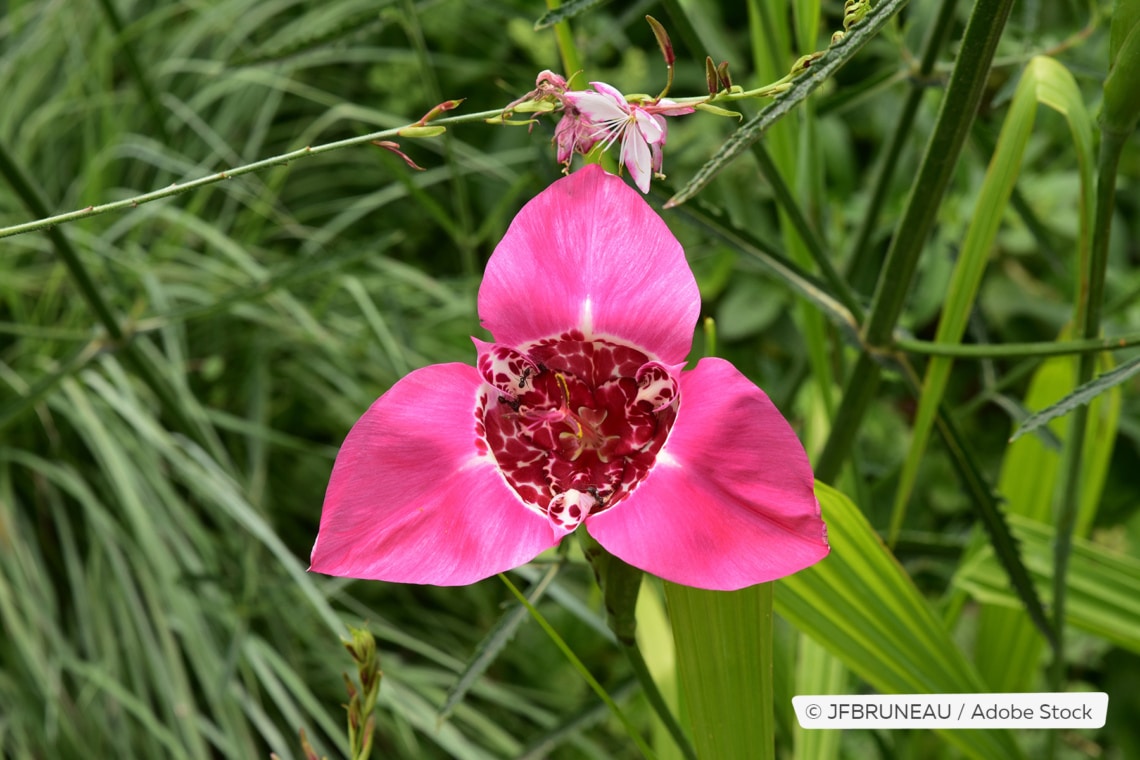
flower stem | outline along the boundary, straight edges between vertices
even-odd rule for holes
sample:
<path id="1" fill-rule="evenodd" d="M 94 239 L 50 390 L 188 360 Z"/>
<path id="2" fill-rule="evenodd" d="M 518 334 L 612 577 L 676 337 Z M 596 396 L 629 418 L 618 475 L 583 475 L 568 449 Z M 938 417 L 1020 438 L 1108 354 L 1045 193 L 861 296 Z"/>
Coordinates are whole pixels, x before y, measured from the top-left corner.
<path id="1" fill-rule="evenodd" d="M 877 170 L 867 209 L 863 216 L 848 258 L 848 273 L 855 289 L 861 292 L 871 289 L 873 274 L 879 270 L 878 262 L 872 260 L 874 250 L 869 242 L 876 228 L 902 148 L 910 137 L 913 123 L 939 52 L 944 46 L 951 27 L 957 5 L 956 0 L 942 0 L 935 22 L 929 29 L 925 38 L 919 67 L 910 78 L 911 87 Z"/>
<path id="2" fill-rule="evenodd" d="M 655 754 L 645 741 L 631 721 L 594 677 L 565 641 L 545 618 L 510 580 L 505 574 L 501 573 L 498 576 L 520 603 L 529 611 L 531 615 L 600 699 L 623 725 L 643 756 L 649 760 L 655 759 Z"/>
<path id="3" fill-rule="evenodd" d="M 561 21 L 554 25 L 555 38 L 566 76 L 570 78 L 582 70 L 582 64 L 571 31 L 569 21 Z M 561 6 L 561 0 L 546 0 L 547 9 L 553 11 Z"/>
<path id="4" fill-rule="evenodd" d="M 314 146 L 308 146 L 251 163 L 180 183 L 175 183 L 165 188 L 118 201 L 85 208 L 48 217 L 46 207 L 42 211 L 32 210 L 45 216 L 38 220 L 0 228 L 0 238 L 48 228 L 60 224 L 109 212 L 134 208 L 143 204 L 181 194 L 195 189 L 271 167 L 287 164 L 291 161 L 336 150 L 363 145 L 400 136 L 401 130 L 416 125 L 412 123 L 407 125 Z M 480 122 L 502 116 L 502 108 L 474 113 L 433 119 L 431 125 L 453 125 Z"/>
<path id="5" fill-rule="evenodd" d="M 635 639 L 632 643 L 623 643 L 622 646 L 647 699 L 657 715 L 671 735 L 686 760 L 699 760 L 684 730 L 666 702 L 650 672 L 638 645 Z"/>

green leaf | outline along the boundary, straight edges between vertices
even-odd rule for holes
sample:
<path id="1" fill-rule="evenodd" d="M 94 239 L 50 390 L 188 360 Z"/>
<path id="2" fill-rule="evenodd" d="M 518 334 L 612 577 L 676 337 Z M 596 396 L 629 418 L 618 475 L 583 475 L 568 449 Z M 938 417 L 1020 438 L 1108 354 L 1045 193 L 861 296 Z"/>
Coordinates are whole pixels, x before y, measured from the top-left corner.
<path id="1" fill-rule="evenodd" d="M 1098 396 L 1112 389 L 1128 380 L 1140 371 L 1140 356 L 1110 371 L 1103 373 L 1088 383 L 1084 384 L 1056 403 L 1028 417 L 1011 437 L 1011 441 L 1071 411 L 1077 407 L 1088 403 Z"/>
<path id="2" fill-rule="evenodd" d="M 983 605 L 978 616 L 978 643 L 975 653 L 975 664 L 991 688 L 998 691 L 1026 691 L 1035 687 L 1044 640 L 1022 609 Z M 1061 452 L 1035 435 L 1022 437 L 1007 448 L 1002 464 L 998 485 L 1007 514 L 1044 522 L 1051 521 L 1053 513 L 1053 497 L 1060 465 Z M 1084 535 L 1093 521 L 1101 496 L 1120 417 L 1121 395 L 1117 389 L 1094 401 L 1082 459 L 1083 466 L 1081 503 L 1078 513 L 1076 535 Z M 1075 383 L 1076 367 L 1073 358 L 1057 357 L 1043 362 L 1034 374 L 1024 400 L 1025 408 L 1032 410 L 1041 409 L 1071 389 Z M 1058 419 L 1038 430 L 1050 432 L 1053 437 L 1063 442 L 1069 435 L 1069 427 Z M 1101 358 L 1102 367 L 1111 367 L 1111 356 L 1105 355 Z M 982 549 L 980 540 L 973 551 Z"/>
<path id="3" fill-rule="evenodd" d="M 537 20 L 534 27 L 536 31 L 548 28 L 562 22 L 567 21 L 607 1 L 608 0 L 570 0 L 559 7 L 551 9 Z M 568 75 L 573 72 L 567 72 Z"/>
<path id="4" fill-rule="evenodd" d="M 993 244 L 1020 171 L 1021 160 L 1033 129 L 1038 102 L 1043 103 L 1064 114 L 1069 123 L 1081 167 L 1082 227 L 1079 239 L 1085 240 L 1093 193 L 1092 123 L 1073 77 L 1063 65 L 1050 58 L 1036 56 L 1026 67 L 1003 126 L 980 192 L 962 250 L 954 269 L 943 307 L 935 340 L 938 344 L 959 344 L 964 333 Z M 901 473 L 888 534 L 891 544 L 897 538 L 939 405 L 942 401 L 953 362 L 953 358 L 936 356 L 928 364 L 914 424 L 913 440 Z"/>
<path id="5" fill-rule="evenodd" d="M 983 681 L 913 583 L 856 506 L 843 494 L 817 481 L 816 490 L 827 526 L 832 553 L 820 563 L 777 582 L 776 610 L 791 623 L 820 643 L 880 693 L 968 693 L 986 691 Z M 982 730 L 978 731 L 940 731 L 941 735 L 968 755 L 979 758 L 1013 758 L 1022 756 L 1008 731 Z"/>
<path id="6" fill-rule="evenodd" d="M 691 721 L 693 742 L 699 757 L 720 760 L 769 760 L 775 756 L 772 666 L 772 583 L 767 583 L 732 592 L 710 591 L 682 586 L 666 582 L 664 587 L 677 650 L 677 661 L 684 698 Z"/>
<path id="7" fill-rule="evenodd" d="M 1068 623 L 1136 653 L 1140 653 L 1140 560 L 1114 552 L 1086 540 L 1075 538 L 1068 573 L 1069 585 L 1066 600 L 1066 618 Z M 1016 608 L 1018 603 L 1010 592 L 992 554 L 987 549 L 963 564 L 953 583 L 983 602 Z M 1042 594 L 1048 598 L 1052 588 L 1054 531 L 1050 526 L 1019 516 L 1011 516 L 1011 523 L 1022 544 L 1028 566 Z"/>

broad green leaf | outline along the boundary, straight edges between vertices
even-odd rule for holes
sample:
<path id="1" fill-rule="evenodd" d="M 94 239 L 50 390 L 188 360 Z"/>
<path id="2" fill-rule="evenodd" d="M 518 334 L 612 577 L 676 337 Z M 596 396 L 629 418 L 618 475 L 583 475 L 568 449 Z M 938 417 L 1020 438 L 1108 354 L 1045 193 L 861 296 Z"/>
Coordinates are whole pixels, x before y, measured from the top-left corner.
<path id="1" fill-rule="evenodd" d="M 1022 158 L 1034 125 L 1038 102 L 1042 103 L 1064 114 L 1069 124 L 1081 168 L 1081 240 L 1087 239 L 1087 224 L 1091 215 L 1092 181 L 1092 124 L 1071 74 L 1056 60 L 1036 56 L 1026 68 L 1004 123 L 981 189 L 961 253 L 954 268 L 935 339 L 937 343 L 956 344 L 960 342 L 973 307 L 992 245 L 1018 177 Z M 951 357 L 934 356 L 928 364 L 914 425 L 913 440 L 901 473 L 889 529 L 889 540 L 893 544 L 901 527 L 939 405 L 942 401 L 953 362 Z"/>
<path id="2" fill-rule="evenodd" d="M 966 693 L 986 691 L 984 683 L 907 574 L 857 508 L 845 495 L 819 482 L 815 487 L 827 526 L 832 553 L 820 563 L 779 581 L 776 599 L 778 612 L 803 632 L 811 636 L 879 692 L 886 694 L 909 693 Z M 1020 758 L 1020 751 L 1008 732 L 981 730 L 977 731 L 940 731 L 943 737 L 973 758 Z"/>
<path id="3" fill-rule="evenodd" d="M 1140 561 L 1079 538 L 1075 538 L 1069 567 L 1066 618 L 1069 624 L 1096 635 L 1133 652 L 1140 653 Z M 955 585 L 966 590 L 976 598 L 987 603 L 1016 608 L 1017 602 L 1010 593 L 988 547 L 963 564 L 954 580 Z M 1028 566 L 1043 596 L 1049 597 L 1052 587 L 1054 530 L 1049 526 L 1020 516 L 1011 516 L 1015 532 L 1021 540 Z"/>
<path id="4" fill-rule="evenodd" d="M 801 635 L 795 681 L 795 694 L 841 694 L 848 693 L 849 678 L 847 669 L 840 660 L 814 639 L 807 635 Z M 794 760 L 826 760 L 839 757 L 841 731 L 805 730 L 795 726 Z"/>
<path id="5" fill-rule="evenodd" d="M 692 739 L 701 760 L 766 760 L 774 757 L 774 720 L 772 700 L 772 607 L 773 583 L 761 584 L 737 591 L 725 592 L 696 589 L 665 582 L 665 592 L 677 650 L 677 661 L 684 699 L 692 725 Z"/>
<path id="6" fill-rule="evenodd" d="M 651 675 L 659 688 L 673 714 L 681 719 L 675 645 L 660 585 L 647 579 L 637 600 L 637 634 L 638 645 L 643 653 Z M 654 715 L 653 744 L 658 760 L 682 760 L 683 755 L 667 728 L 658 716 Z"/>
<path id="7" fill-rule="evenodd" d="M 1041 651 L 1046 644 L 1023 610 L 983 605 L 978 620 L 978 644 L 975 654 L 976 665 L 991 688 L 998 691 L 1022 691 L 1035 689 Z M 1052 521 L 1053 496 L 1060 464 L 1061 451 L 1047 445 L 1039 435 L 1021 437 L 1007 448 L 998 484 L 1007 514 L 1045 522 Z M 1118 388 L 1093 401 L 1083 455 L 1082 491 L 1076 530 L 1077 537 L 1084 535 L 1094 519 L 1110 461 L 1121 409 L 1121 395 Z M 1075 382 L 1076 364 L 1072 357 L 1054 357 L 1043 362 L 1033 376 L 1023 404 L 1030 411 L 1044 408 L 1071 390 Z M 1045 429 L 1062 442 L 1068 437 L 1068 428 L 1061 419 L 1054 419 Z M 1105 353 L 1101 359 L 1101 368 L 1111 367 L 1111 356 Z M 981 548 L 980 539 L 975 546 L 975 551 Z"/>
<path id="8" fill-rule="evenodd" d="M 533 26 L 536 31 L 548 28 L 562 22 L 567 21 L 607 1 L 608 0 L 568 0 L 568 1 L 542 15 Z"/>
<path id="9" fill-rule="evenodd" d="M 1088 403 L 1099 395 L 1112 389 L 1130 379 L 1140 371 L 1140 358 L 1136 358 L 1110 371 L 1104 373 L 1078 388 L 1056 403 L 1028 417 L 1014 433 L 1010 440 L 1015 440 L 1022 435 L 1039 427 L 1058 417 L 1063 416 L 1077 407 Z"/>

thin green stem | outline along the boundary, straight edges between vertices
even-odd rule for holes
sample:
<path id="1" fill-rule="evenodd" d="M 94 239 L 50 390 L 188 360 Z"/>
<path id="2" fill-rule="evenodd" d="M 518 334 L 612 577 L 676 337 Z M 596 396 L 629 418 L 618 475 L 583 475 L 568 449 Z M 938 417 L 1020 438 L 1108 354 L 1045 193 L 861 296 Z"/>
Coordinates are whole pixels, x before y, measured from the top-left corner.
<path id="1" fill-rule="evenodd" d="M 630 720 L 576 655 L 565 641 L 545 618 L 510 580 L 505 574 L 500 573 L 498 576 L 516 598 L 529 612 L 539 625 L 601 700 L 622 724 L 644 757 L 651 760 L 655 758 L 655 754 L 642 737 Z"/>
<path id="2" fill-rule="evenodd" d="M 896 233 L 888 250 L 863 333 L 865 343 L 872 347 L 887 345 L 906 301 L 920 255 L 951 177 L 988 80 L 989 66 L 1014 0 L 977 0 L 971 14 L 963 38 L 956 66 L 947 88 L 933 134 L 928 144 Z M 826 482 L 833 482 L 846 458 L 873 395 L 868 389 L 877 387 L 881 370 L 880 365 L 864 352 L 850 376 L 830 435 L 817 463 L 816 476 Z"/>
<path id="3" fill-rule="evenodd" d="M 835 295 L 851 313 L 857 321 L 862 321 L 864 315 L 862 307 L 851 288 L 833 266 L 822 240 L 807 219 L 763 142 L 757 141 L 751 148 L 762 173 L 772 189 L 778 204 L 783 208 L 790 222 L 811 256 L 823 277 Z"/>
<path id="4" fill-rule="evenodd" d="M 945 403 L 940 403 L 935 421 L 936 427 L 981 523 L 987 532 L 996 557 L 1005 569 L 1014 590 L 1025 606 L 1026 613 L 1050 645 L 1056 649 L 1058 645 L 1051 623 L 1018 549 L 1017 543 L 999 506 L 994 490 L 986 480 L 949 413 Z M 921 391 L 921 383 L 918 372 L 904 359 L 899 365 L 904 381 L 916 397 Z"/>
<path id="5" fill-rule="evenodd" d="M 1088 427 L 1089 407 L 1082 404 L 1072 415 L 1062 471 L 1063 484 L 1055 529 L 1053 589 L 1053 629 L 1057 644 L 1049 671 L 1050 686 L 1055 692 L 1063 689 L 1065 678 L 1064 647 L 1067 573 L 1080 498 L 1082 456 Z M 1087 340 L 1100 334 L 1109 243 L 1114 206 L 1116 177 L 1120 158 L 1127 136 L 1108 130 L 1103 130 L 1098 159 L 1097 199 L 1087 271 L 1082 273 L 1080 290 L 1078 296 L 1077 331 Z M 1084 353 L 1080 357 L 1076 383 L 1078 387 L 1090 381 L 1095 370 L 1096 353 Z"/>
<path id="6" fill-rule="evenodd" d="M 151 390 L 179 428 L 220 461 L 225 461 L 220 444 L 208 431 L 207 427 L 199 424 L 187 413 L 168 382 L 158 371 L 132 337 L 125 333 L 107 301 L 103 297 L 76 250 L 58 227 L 48 226 L 45 232 L 87 305 L 101 324 L 115 347 L 119 348 L 125 363 Z M 10 184 L 32 214 L 47 216 L 47 203 L 12 158 L 4 145 L 0 142 L 0 173 Z"/>
<path id="7" fill-rule="evenodd" d="M 0 238 L 50 228 L 63 223 L 115 211 L 131 209 L 143 204 L 170 197 L 232 178 L 256 172 L 263 169 L 287 164 L 292 161 L 341 149 L 363 145 L 400 136 L 401 131 L 417 125 L 413 124 L 387 129 L 363 135 L 314 146 L 309 146 L 244 165 L 215 173 L 126 199 L 50 216 L 45 203 L 40 211 L 32 210 L 43 217 L 31 222 L 0 228 Z M 468 114 L 432 119 L 431 125 L 445 126 L 481 122 L 502 116 L 502 108 Z"/>
<path id="8" fill-rule="evenodd" d="M 1140 346 L 1140 333 L 1110 338 L 1094 338 L 1070 341 L 993 344 L 947 344 L 907 338 L 896 338 L 893 344 L 895 348 L 910 353 L 968 359 L 1017 358 L 1091 354 Z"/>
<path id="9" fill-rule="evenodd" d="M 582 70 L 582 66 L 570 27 L 569 21 L 561 21 L 554 25 L 555 37 L 565 74 L 569 79 Z M 553 11 L 561 6 L 561 0 L 546 0 L 547 9 Z"/>
<path id="10" fill-rule="evenodd" d="M 696 753 L 691 744 L 687 735 L 666 702 L 650 672 L 638 645 L 635 640 L 630 644 L 623 644 L 622 646 L 647 699 L 687 760 L 698 760 Z"/>
<path id="11" fill-rule="evenodd" d="M 141 64 L 135 52 L 133 43 L 126 34 L 124 25 L 112 0 L 97 0 L 116 35 L 117 40 L 128 68 L 138 87 L 147 111 L 160 138 L 165 143 L 170 143 L 170 134 L 166 127 L 159 101 L 147 72 Z"/>
<path id="12" fill-rule="evenodd" d="M 957 0 L 943 0 L 934 23 L 927 32 L 918 69 L 910 79 L 911 87 L 878 167 L 867 208 L 852 243 L 847 272 L 855 289 L 861 292 L 869 289 L 874 275 L 879 269 L 872 257 L 874 253 L 869 241 L 875 230 L 890 187 L 893 174 L 903 147 L 912 135 L 913 123 L 938 55 L 944 46 L 952 24 Z"/>

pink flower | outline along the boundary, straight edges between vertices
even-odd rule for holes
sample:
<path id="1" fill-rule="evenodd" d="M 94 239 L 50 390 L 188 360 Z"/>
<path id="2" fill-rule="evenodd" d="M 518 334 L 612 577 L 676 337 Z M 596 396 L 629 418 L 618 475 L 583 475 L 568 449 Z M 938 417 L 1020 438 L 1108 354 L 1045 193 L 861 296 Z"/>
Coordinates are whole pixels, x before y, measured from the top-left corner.
<path id="1" fill-rule="evenodd" d="M 376 401 L 351 430 L 334 464 L 310 569 L 333 575 L 411 583 L 467 584 L 528 562 L 581 524 L 608 550 L 630 564 L 671 581 L 708 589 L 735 589 L 784 576 L 818 561 L 829 552 L 809 464 L 797 437 L 766 395 L 725 360 L 704 358 L 692 370 L 682 371 L 700 306 L 698 289 L 680 244 L 642 198 L 619 179 L 592 165 L 552 184 L 522 209 L 488 262 L 478 301 L 480 317 L 496 343 L 477 341 L 478 369 L 464 364 L 432 365 L 410 373 Z"/>
<path id="2" fill-rule="evenodd" d="M 648 192 L 651 176 L 660 172 L 667 128 L 664 116 L 674 116 L 692 113 L 694 108 L 663 99 L 654 103 L 630 104 L 616 88 L 602 82 L 591 82 L 594 91 L 566 92 L 562 101 L 567 105 L 565 114 L 557 129 L 555 138 L 559 149 L 559 160 L 565 162 L 575 149 L 584 154 L 599 140 L 604 141 L 605 150 L 620 139 L 620 163 L 626 167 L 638 187 L 643 193 Z M 574 131 L 564 126 L 569 118 L 576 125 Z M 565 133 L 573 144 L 563 139 Z"/>

